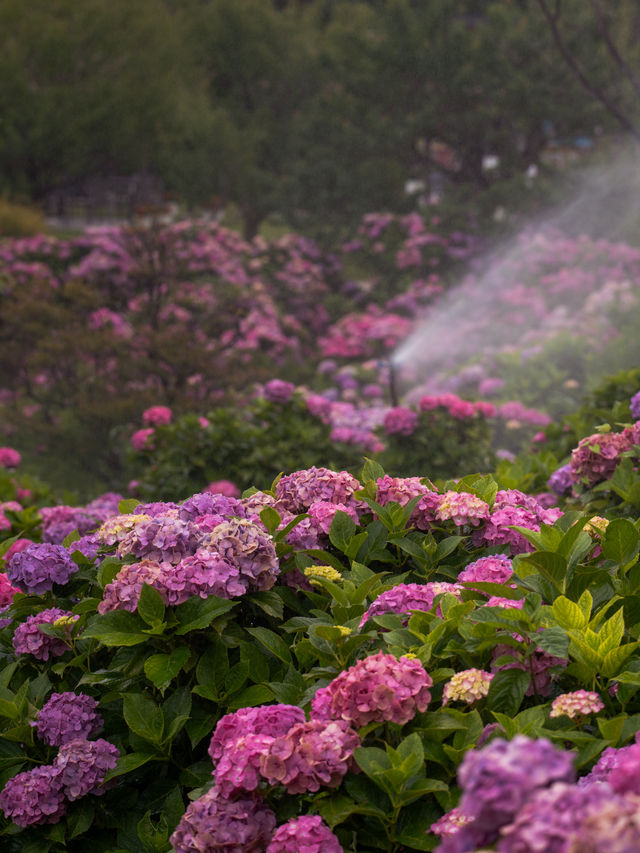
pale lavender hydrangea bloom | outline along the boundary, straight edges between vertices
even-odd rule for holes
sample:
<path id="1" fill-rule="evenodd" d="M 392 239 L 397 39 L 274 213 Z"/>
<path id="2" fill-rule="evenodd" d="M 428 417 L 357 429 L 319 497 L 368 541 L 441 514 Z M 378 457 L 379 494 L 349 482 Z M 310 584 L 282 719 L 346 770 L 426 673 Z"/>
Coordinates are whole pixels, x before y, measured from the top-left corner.
<path id="1" fill-rule="evenodd" d="M 75 551 L 79 551 L 90 561 L 95 561 L 98 555 L 98 552 L 101 546 L 101 543 L 96 533 L 89 533 L 91 534 L 86 534 L 73 542 L 67 549 L 71 555 Z"/>
<path id="2" fill-rule="evenodd" d="M 47 543 L 33 543 L 22 551 L 14 554 L 6 567 L 6 574 L 10 581 L 26 592 L 33 594 L 40 595 L 44 592 L 52 589 L 54 583 L 63 585 L 67 583 L 71 576 L 78 571 L 78 565 L 74 562 L 69 553 L 63 546 Z"/>
<path id="3" fill-rule="evenodd" d="M 268 590 L 274 585 L 279 572 L 279 563 L 272 537 L 257 525 L 247 520 L 234 518 L 216 527 L 213 531 L 201 544 L 209 550 L 216 551 L 238 569 L 241 583 L 245 583 L 248 591 Z"/>
<path id="4" fill-rule="evenodd" d="M 52 746 L 60 746 L 70 740 L 82 737 L 87 739 L 98 732 L 103 724 L 103 719 L 97 712 L 98 702 L 93 698 L 84 694 L 78 694 L 69 691 L 61 693 L 53 693 L 49 699 L 38 713 L 37 724 L 37 731 L 39 738 Z"/>
<path id="5" fill-rule="evenodd" d="M 383 722 L 387 721 L 404 724 L 414 717 L 416 713 L 425 711 L 431 697 L 429 688 L 434 683 L 418 659 L 399 658 L 379 652 L 358 662 L 353 666 L 339 674 L 328 686 L 317 691 L 312 701 L 311 719 L 346 721 L 357 729 L 372 722 Z"/>
<path id="6" fill-rule="evenodd" d="M 193 523 L 179 519 L 175 510 L 164 515 L 154 517 L 136 524 L 119 543 L 117 553 L 119 557 L 133 555 L 138 558 L 174 563 L 178 563 L 182 558 L 193 553 L 197 546 L 197 531 Z"/>
<path id="7" fill-rule="evenodd" d="M 296 706 L 284 704 L 275 704 L 246 708 L 242 708 L 237 711 L 225 715 L 218 721 L 209 746 L 209 754 L 214 764 L 218 762 L 224 754 L 227 744 L 246 734 L 267 735 L 274 737 L 285 734 L 295 724 L 305 722 L 306 718 L 302 709 Z"/>
<path id="8" fill-rule="evenodd" d="M 317 816 L 303 816 L 291 819 L 276 830 L 265 853 L 343 853 L 343 849 L 337 837 L 323 821 L 321 817 Z"/>
<path id="9" fill-rule="evenodd" d="M 20 773 L 9 779 L 0 795 L 0 806 L 6 818 L 21 827 L 39 824 L 55 824 L 65 815 L 66 805 L 59 769 L 54 766 L 44 765 Z"/>
<path id="10" fill-rule="evenodd" d="M 49 636 L 39 630 L 39 624 L 46 624 L 52 625 L 57 621 L 63 619 L 67 623 L 66 627 L 70 630 L 70 624 L 78 619 L 78 616 L 58 608 L 50 608 L 30 616 L 16 628 L 13 637 L 13 646 L 16 654 L 30 654 L 41 660 L 47 660 L 51 657 L 56 657 L 60 656 L 70 649 L 70 645 L 64 639 Z"/>
<path id="11" fill-rule="evenodd" d="M 285 735 L 277 736 L 270 746 L 268 753 L 261 758 L 260 772 L 271 785 L 284 785 L 290 794 L 316 792 L 322 787 L 337 787 L 350 767 L 354 749 L 360 745 L 360 736 L 343 720 L 322 721 L 318 719 L 294 725 Z"/>
<path id="12" fill-rule="evenodd" d="M 136 515 L 144 515 L 150 517 L 154 517 L 163 516 L 170 512 L 179 513 L 181 505 L 174 502 L 154 501 L 156 502 L 141 503 L 137 505 L 134 511 Z"/>
<path id="13" fill-rule="evenodd" d="M 432 582 L 425 584 L 399 584 L 389 590 L 382 592 L 372 603 L 362 617 L 359 627 L 364 626 L 368 620 L 375 616 L 389 613 L 406 614 L 413 610 L 427 611 L 431 609 L 436 596 L 442 593 L 448 593 L 459 596 L 461 589 L 458 585 L 445 582 Z"/>
<path id="14" fill-rule="evenodd" d="M 183 558 L 176 566 L 170 565 L 166 566 L 154 585 L 161 593 L 165 602 L 172 605 L 181 604 L 193 596 L 204 598 L 213 595 L 228 599 L 242 595 L 247 592 L 247 584 L 245 579 L 241 579 L 239 569 L 217 553 L 200 547 L 194 555 Z"/>
<path id="15" fill-rule="evenodd" d="M 346 471 L 336 472 L 326 468 L 313 467 L 297 471 L 282 477 L 277 484 L 275 491 L 277 499 L 291 512 L 295 514 L 306 512 L 310 505 L 317 501 L 325 501 L 353 506 L 357 509 L 362 508 L 366 510 L 366 506 L 354 498 L 354 492 L 361 489 L 361 485 L 358 480 Z"/>
<path id="16" fill-rule="evenodd" d="M 497 850 L 501 853 L 565 853 L 567 846 L 577 835 L 587 815 L 607 805 L 613 793 L 606 784 L 585 789 L 563 782 L 557 782 L 548 787 L 534 792 L 518 813 L 513 822 L 502 828 Z"/>
<path id="17" fill-rule="evenodd" d="M 100 527 L 97 532 L 98 539 L 104 546 L 113 547 L 123 540 L 136 525 L 149 520 L 152 514 L 140 512 L 136 513 L 128 514 L 122 514 L 106 519 Z"/>
<path id="18" fill-rule="evenodd" d="M 573 755 L 557 748 L 545 739 L 533 740 L 523 735 L 517 735 L 510 741 L 496 739 L 480 750 L 473 750 L 466 753 L 458 771 L 458 780 L 463 792 L 460 808 L 465 815 L 473 819 L 474 828 L 497 834 L 500 828 L 512 822 L 524 804 L 536 791 L 548 787 L 555 782 L 574 782 Z"/>
<path id="19" fill-rule="evenodd" d="M 190 803 L 170 839 L 170 843 L 176 853 L 207 853 L 217 851 L 224 853 L 263 853 L 271 838 L 276 825 L 276 818 L 271 809 L 257 796 L 238 798 L 232 801 L 224 798 L 214 786 L 198 799 Z"/>
<path id="20" fill-rule="evenodd" d="M 98 795 L 104 793 L 103 783 L 106 773 L 115 768 L 120 752 L 114 745 L 103 739 L 89 741 L 83 738 L 77 738 L 66 742 L 61 746 L 53 766 L 61 773 L 59 777 L 65 797 L 71 801 L 78 799 L 90 793 Z"/>

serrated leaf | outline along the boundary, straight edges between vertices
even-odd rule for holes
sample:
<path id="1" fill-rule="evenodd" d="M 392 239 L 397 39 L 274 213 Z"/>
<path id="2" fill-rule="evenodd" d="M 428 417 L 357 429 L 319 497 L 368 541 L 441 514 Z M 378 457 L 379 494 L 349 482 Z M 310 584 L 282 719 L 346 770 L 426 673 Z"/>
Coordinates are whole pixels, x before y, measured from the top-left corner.
<path id="1" fill-rule="evenodd" d="M 530 676 L 528 672 L 518 668 L 497 671 L 491 682 L 487 699 L 488 707 L 493 711 L 498 711 L 513 716 L 517 713 L 530 683 Z"/>
<path id="2" fill-rule="evenodd" d="M 175 612 L 179 625 L 175 632 L 177 636 L 182 636 L 192 631 L 207 628 L 215 619 L 224 614 L 236 606 L 237 602 L 212 596 L 205 599 L 194 597 L 176 607 Z"/>
<path id="3" fill-rule="evenodd" d="M 152 753 L 133 752 L 120 756 L 117 761 L 116 767 L 108 772 L 105 777 L 105 783 L 113 778 L 123 775 L 140 767 L 158 757 Z"/>
<path id="4" fill-rule="evenodd" d="M 131 646 L 140 644 L 148 640 L 148 636 L 143 633 L 144 625 L 136 614 L 122 610 L 115 610 L 102 615 L 97 615 L 91 618 L 81 633 L 82 638 L 93 638 L 99 640 L 104 646 Z"/>
<path id="5" fill-rule="evenodd" d="M 142 586 L 137 606 L 138 613 L 145 622 L 151 626 L 164 621 L 165 605 L 159 592 L 151 586 L 145 582 Z"/>
<path id="6" fill-rule="evenodd" d="M 152 699 L 144 694 L 128 693 L 124 695 L 123 708 L 123 715 L 129 729 L 135 734 L 153 744 L 161 744 L 164 727 L 164 717 L 161 709 L 154 703 Z"/>
<path id="7" fill-rule="evenodd" d="M 183 646 L 174 649 L 170 654 L 161 654 L 153 655 L 146 660 L 144 665 L 144 669 L 146 677 L 159 688 L 162 689 L 169 685 L 178 674 L 191 655 L 190 651 L 187 647 Z"/>
<path id="8" fill-rule="evenodd" d="M 589 622 L 578 605 L 564 596 L 560 596 L 553 602 L 552 611 L 554 616 L 561 628 L 567 629 L 581 629 Z"/>
<path id="9" fill-rule="evenodd" d="M 610 521 L 601 539 L 602 553 L 606 558 L 623 565 L 627 563 L 637 554 L 640 537 L 635 527 L 629 520 L 621 518 Z"/>
<path id="10" fill-rule="evenodd" d="M 278 634 L 268 629 L 260 627 L 253 627 L 246 630 L 263 646 L 276 657 L 287 664 L 291 664 L 292 660 L 289 646 Z"/>

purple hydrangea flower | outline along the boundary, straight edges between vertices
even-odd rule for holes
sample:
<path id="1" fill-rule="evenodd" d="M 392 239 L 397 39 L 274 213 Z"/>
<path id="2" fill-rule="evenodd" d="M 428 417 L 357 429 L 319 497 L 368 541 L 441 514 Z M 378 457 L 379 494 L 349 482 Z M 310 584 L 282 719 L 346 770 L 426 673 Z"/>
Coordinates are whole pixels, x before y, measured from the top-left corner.
<path id="1" fill-rule="evenodd" d="M 296 706 L 284 704 L 275 704 L 246 708 L 242 708 L 235 712 L 224 715 L 217 724 L 209 746 L 209 754 L 214 764 L 220 761 L 228 744 L 246 734 L 267 735 L 274 737 L 285 734 L 295 724 L 305 722 L 306 718 L 302 709 Z"/>
<path id="2" fill-rule="evenodd" d="M 364 626 L 368 620 L 375 616 L 389 613 L 406 614 L 413 610 L 429 611 L 436 596 L 443 593 L 448 593 L 459 596 L 461 589 L 458 585 L 445 582 L 431 582 L 426 584 L 399 584 L 389 590 L 383 592 L 376 598 L 362 617 L 359 627 Z"/>
<path id="3" fill-rule="evenodd" d="M 6 573 L 9 580 L 28 593 L 40 595 L 44 592 L 52 589 L 54 583 L 64 585 L 78 569 L 78 565 L 74 562 L 69 553 L 63 546 L 47 543 L 33 543 L 20 552 L 13 554 L 6 568 Z"/>
<path id="4" fill-rule="evenodd" d="M 516 735 L 510 742 L 498 738 L 480 750 L 472 750 L 465 755 L 458 771 L 458 780 L 463 792 L 460 807 L 463 814 L 473 819 L 474 829 L 497 834 L 500 828 L 512 822 L 524 804 L 536 791 L 548 787 L 555 782 L 573 782 L 575 775 L 571 754 L 558 749 L 545 739 L 533 740 L 523 735 Z"/>
<path id="5" fill-rule="evenodd" d="M 358 516 L 353 506 L 348 506 L 344 504 L 325 501 L 316 501 L 310 505 L 308 512 L 309 512 L 311 523 L 321 534 L 328 535 L 332 522 L 337 511 L 341 511 L 349 515 L 356 524 L 358 524 Z"/>
<path id="6" fill-rule="evenodd" d="M 631 397 L 630 402 L 630 409 L 631 415 L 634 421 L 640 420 L 640 391 Z"/>
<path id="7" fill-rule="evenodd" d="M 323 821 L 320 816 L 303 816 L 294 818 L 277 828 L 265 853 L 343 853 L 343 849 L 337 837 Z"/>
<path id="8" fill-rule="evenodd" d="M 208 550 L 216 551 L 238 569 L 241 583 L 245 584 L 248 591 L 268 590 L 274 585 L 279 572 L 279 564 L 273 540 L 266 532 L 257 525 L 247 520 L 234 518 L 217 526 L 209 536 L 200 544 Z"/>
<path id="9" fill-rule="evenodd" d="M 373 722 L 391 721 L 402 725 L 412 719 L 416 713 L 425 711 L 431 698 L 429 688 L 434 683 L 418 659 L 399 658 L 379 652 L 360 661 L 337 676 L 328 686 L 317 691 L 312 701 L 311 719 L 346 721 L 356 729 Z"/>
<path id="10" fill-rule="evenodd" d="M 191 522 L 181 520 L 177 516 L 177 511 L 171 511 L 165 515 L 152 517 L 148 520 L 139 522 L 123 537 L 118 546 L 117 553 L 119 557 L 133 555 L 138 558 L 166 562 L 177 563 L 184 557 L 195 552 L 197 546 L 196 539 L 196 529 Z"/>
<path id="11" fill-rule="evenodd" d="M 287 733 L 274 739 L 267 754 L 261 757 L 260 772 L 271 785 L 284 785 L 290 794 L 316 792 L 322 787 L 337 787 L 350 767 L 354 749 L 360 745 L 360 738 L 345 720 L 329 721 L 315 719 L 294 725 Z"/>
<path id="12" fill-rule="evenodd" d="M 95 561 L 102 543 L 95 532 L 90 534 L 86 534 L 73 542 L 68 548 L 68 552 L 72 554 L 75 551 L 79 551 L 90 561 Z"/>
<path id="13" fill-rule="evenodd" d="M 216 851 L 227 853 L 263 853 L 270 840 L 276 825 L 276 818 L 271 809 L 257 796 L 238 798 L 231 801 L 223 797 L 214 786 L 201 797 L 190 804 L 169 841 L 176 853 L 206 853 Z"/>
<path id="14" fill-rule="evenodd" d="M 246 518 L 246 509 L 241 500 L 218 493 L 207 492 L 194 494 L 178 506 L 178 517 L 183 520 L 194 521 L 200 516 L 218 515 L 224 518 L 239 517 Z"/>
<path id="15" fill-rule="evenodd" d="M 513 823 L 502 828 L 500 841 L 497 848 L 500 853 L 565 853 L 568 845 L 575 838 L 585 819 L 589 813 L 607 805 L 612 796 L 612 792 L 607 785 L 594 786 L 585 789 L 562 782 L 557 782 L 549 787 L 534 792 L 518 813 Z"/>
<path id="16" fill-rule="evenodd" d="M 59 746 L 71 740 L 82 737 L 86 739 L 96 734 L 103 724 L 103 719 L 96 711 L 99 702 L 87 695 L 70 692 L 53 693 L 38 714 L 37 723 L 37 732 L 40 739 L 53 746 Z"/>
<path id="17" fill-rule="evenodd" d="M 47 660 L 51 657 L 56 657 L 60 656 L 70 649 L 70 643 L 61 638 L 49 636 L 41 631 L 38 626 L 42 624 L 54 625 L 59 621 L 64 624 L 66 631 L 70 633 L 72 623 L 80 617 L 58 608 L 49 608 L 26 618 L 24 623 L 18 625 L 13 636 L 13 646 L 16 654 L 30 654 L 41 660 Z"/>
<path id="18" fill-rule="evenodd" d="M 59 777 L 64 794 L 68 800 L 72 801 L 80 798 L 90 793 L 99 795 L 104 792 L 103 784 L 106 773 L 115 768 L 120 752 L 114 745 L 103 739 L 89 741 L 83 738 L 77 738 L 66 742 L 61 746 L 53 766 L 60 772 Z"/>
<path id="19" fill-rule="evenodd" d="M 42 519 L 42 538 L 43 542 L 61 545 L 66 536 L 76 530 L 82 535 L 97 526 L 97 521 L 89 515 L 85 508 L 60 505 L 50 507 L 43 507 L 40 511 Z"/>
<path id="20" fill-rule="evenodd" d="M 11 820 L 17 825 L 23 827 L 31 825 L 56 823 L 65 815 L 66 805 L 59 769 L 54 766 L 44 765 L 20 773 L 9 779 L 0 795 L 0 806 L 6 818 Z"/>
<path id="21" fill-rule="evenodd" d="M 572 481 L 576 483 L 583 483 L 590 488 L 599 482 L 609 479 L 612 475 L 620 461 L 622 453 L 630 449 L 634 442 L 634 435 L 630 429 L 626 429 L 619 433 L 595 434 L 581 439 L 571 455 L 570 470 Z"/>
<path id="22" fill-rule="evenodd" d="M 566 853 L 636 853 L 640 848 L 640 814 L 636 798 L 626 797 L 617 797 L 610 793 L 608 798 L 597 808 L 590 809 L 585 816 L 581 827 L 566 849 Z"/>
<path id="23" fill-rule="evenodd" d="M 166 603 L 174 605 L 182 603 L 194 596 L 205 598 L 211 595 L 229 599 L 245 594 L 248 586 L 245 579 L 241 579 L 239 569 L 229 561 L 218 554 L 204 548 L 199 548 L 194 555 L 185 557 L 175 566 L 168 564 L 153 585 L 161 592 Z"/>
<path id="24" fill-rule="evenodd" d="M 389 503 L 397 503 L 404 506 L 414 498 L 429 492 L 429 488 L 421 482 L 421 478 L 417 477 L 393 477 L 386 475 L 377 480 L 377 491 L 376 500 L 380 505 L 384 506 Z"/>
<path id="25" fill-rule="evenodd" d="M 610 774 L 623 762 L 625 757 L 632 748 L 637 744 L 639 735 L 636 735 L 636 743 L 619 748 L 608 747 L 602 753 L 598 761 L 587 775 L 579 779 L 577 784 L 581 787 L 585 787 L 595 783 L 608 781 Z"/>
<path id="26" fill-rule="evenodd" d="M 556 469 L 551 475 L 548 481 L 549 488 L 557 495 L 561 496 L 567 494 L 570 490 L 573 484 L 571 476 L 571 464 L 567 462 L 567 464 Z"/>

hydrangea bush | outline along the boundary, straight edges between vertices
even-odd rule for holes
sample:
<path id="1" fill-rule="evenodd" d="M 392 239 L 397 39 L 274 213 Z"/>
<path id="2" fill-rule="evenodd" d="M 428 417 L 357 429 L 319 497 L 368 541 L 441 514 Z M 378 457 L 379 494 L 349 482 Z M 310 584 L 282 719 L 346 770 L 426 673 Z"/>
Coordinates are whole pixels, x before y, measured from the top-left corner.
<path id="1" fill-rule="evenodd" d="M 636 817 L 640 747 L 632 741 L 640 729 L 639 526 L 613 486 L 619 465 L 601 491 L 598 512 L 557 495 L 555 504 L 481 473 L 435 483 L 425 475 L 392 476 L 370 459 L 357 477 L 348 471 L 313 466 L 296 470 L 239 497 L 202 490 L 185 499 L 142 503 L 105 496 L 81 508 L 50 507 L 40 515 L 42 541 L 7 550 L 1 564 L 5 605 L 0 633 L 0 833 L 7 853 L 94 850 L 98 853 L 208 853 L 214 851 L 476 851 L 580 850 L 605 851 L 606 827 L 620 826 L 620 850 L 631 850 L 640 837 Z"/>

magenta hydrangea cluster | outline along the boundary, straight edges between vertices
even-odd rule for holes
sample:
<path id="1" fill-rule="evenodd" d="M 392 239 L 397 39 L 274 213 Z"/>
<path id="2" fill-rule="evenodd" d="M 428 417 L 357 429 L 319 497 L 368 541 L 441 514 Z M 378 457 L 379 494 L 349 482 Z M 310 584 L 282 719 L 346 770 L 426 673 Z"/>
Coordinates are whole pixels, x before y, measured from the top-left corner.
<path id="1" fill-rule="evenodd" d="M 161 594 L 166 604 L 176 605 L 183 603 L 191 597 L 196 596 L 203 598 L 213 595 L 224 598 L 232 598 L 244 594 L 248 588 L 246 580 L 241 578 L 239 568 L 216 553 L 200 547 L 194 555 L 185 557 L 176 565 L 168 564 L 153 585 Z"/>
<path id="2" fill-rule="evenodd" d="M 11 604 L 16 593 L 23 591 L 20 588 L 13 586 L 5 573 L 0 572 L 0 608 L 3 608 Z"/>
<path id="3" fill-rule="evenodd" d="M 342 511 L 351 517 L 353 521 L 357 524 L 359 520 L 356 512 L 353 506 L 349 506 L 341 503 L 335 503 L 327 501 L 316 501 L 310 505 L 309 510 L 310 520 L 313 526 L 319 533 L 327 536 L 334 518 L 337 511 Z"/>
<path id="4" fill-rule="evenodd" d="M 461 589 L 458 585 L 445 582 L 430 582 L 426 584 L 411 583 L 407 584 L 399 584 L 392 588 L 381 593 L 371 604 L 361 619 L 360 627 L 364 626 L 368 620 L 375 616 L 387 613 L 407 614 L 413 610 L 419 610 L 426 611 L 430 610 L 437 595 L 444 593 L 448 593 L 459 596 Z"/>
<path id="5" fill-rule="evenodd" d="M 51 657 L 59 657 L 71 648 L 70 643 L 67 639 L 49 636 L 39 629 L 40 624 L 54 625 L 58 622 L 64 625 L 65 633 L 69 635 L 73 624 L 79 617 L 67 611 L 57 608 L 49 608 L 30 616 L 17 627 L 13 636 L 13 646 L 16 654 L 29 654 L 40 660 L 47 660 Z"/>
<path id="6" fill-rule="evenodd" d="M 167 425 L 171 422 L 172 416 L 172 410 L 168 407 L 160 405 L 148 407 L 142 414 L 143 423 L 148 426 L 154 426 Z"/>
<path id="7" fill-rule="evenodd" d="M 499 584 L 505 584 L 510 580 L 513 574 L 512 562 L 510 558 L 504 555 L 490 555 L 492 556 L 482 557 L 471 563 L 462 570 L 458 576 L 458 582 L 489 582 Z"/>
<path id="8" fill-rule="evenodd" d="M 226 853 L 263 853 L 273 834 L 276 824 L 276 819 L 272 810 L 256 795 L 250 795 L 230 800 L 222 796 L 215 786 L 197 800 L 191 802 L 170 838 L 170 842 L 175 853 L 209 853 L 209 851 L 220 851 Z"/>
<path id="9" fill-rule="evenodd" d="M 232 496 L 206 491 L 191 496 L 176 507 L 179 518 L 190 521 L 196 521 L 201 517 L 214 515 L 220 516 L 225 520 L 234 516 L 243 518 L 247 516 L 244 501 L 239 500 Z"/>
<path id="10" fill-rule="evenodd" d="M 431 698 L 430 687 L 434 683 L 418 659 L 405 657 L 397 658 L 392 655 L 379 652 L 360 661 L 340 674 L 326 687 L 318 689 L 312 701 L 311 718 L 317 720 L 344 720 L 357 729 L 372 722 L 394 722 L 402 725 L 412 719 L 416 713 L 425 711 Z"/>
<path id="11" fill-rule="evenodd" d="M 394 435 L 409 436 L 414 433 L 418 425 L 418 415 L 413 409 L 403 406 L 397 406 L 390 409 L 386 414 L 383 421 L 383 430 L 388 435 Z"/>
<path id="12" fill-rule="evenodd" d="M 0 466 L 1 466 L 7 469 L 15 469 L 20 465 L 21 459 L 21 454 L 13 448 L 4 446 L 5 447 L 0 447 Z"/>
<path id="13" fill-rule="evenodd" d="M 514 489 L 498 491 L 491 513 L 485 521 L 473 534 L 473 544 L 477 546 L 483 545 L 496 546 L 509 545 L 511 556 L 521 553 L 531 552 L 535 548 L 518 531 L 510 529 L 513 525 L 539 532 L 541 523 L 551 525 L 564 513 L 557 507 L 545 508 L 533 497 Z"/>
<path id="14" fill-rule="evenodd" d="M 318 501 L 325 501 L 353 506 L 357 509 L 363 505 L 354 496 L 355 491 L 360 490 L 361 486 L 357 479 L 345 471 L 336 472 L 326 468 L 313 466 L 308 469 L 303 469 L 281 477 L 276 486 L 275 492 L 278 500 L 291 512 L 295 514 L 305 512 L 314 503 Z"/>
<path id="15" fill-rule="evenodd" d="M 61 544 L 66 537 L 76 529 L 82 535 L 97 526 L 97 522 L 88 514 L 84 508 L 61 505 L 41 508 L 40 513 L 42 520 L 42 541 L 54 544 Z"/>
<path id="16" fill-rule="evenodd" d="M 67 549 L 62 546 L 49 543 L 32 543 L 22 551 L 13 554 L 6 567 L 6 574 L 10 581 L 24 591 L 33 594 L 39 595 L 53 588 L 54 583 L 62 585 L 66 584 L 74 573 L 78 572 L 78 565 L 74 562 Z"/>
<path id="17" fill-rule="evenodd" d="M 354 750 L 360 745 L 360 738 L 347 721 L 312 719 L 308 722 L 295 724 L 284 734 L 273 739 L 266 754 L 261 757 L 260 772 L 270 785 L 283 785 L 291 795 L 317 791 L 322 787 L 337 787 L 350 767 Z"/>
<path id="18" fill-rule="evenodd" d="M 60 746 L 67 742 L 81 737 L 87 739 L 97 733 L 103 725 L 103 719 L 97 712 L 98 703 L 94 698 L 87 695 L 68 691 L 61 693 L 53 693 L 38 714 L 36 727 L 39 738 L 51 746 Z"/>
<path id="19" fill-rule="evenodd" d="M 246 708 L 242 708 L 235 712 L 224 715 L 217 724 L 209 746 L 209 754 L 214 764 L 221 759 L 228 745 L 235 740 L 247 734 L 268 735 L 273 737 L 285 734 L 293 725 L 305 722 L 306 718 L 302 709 L 296 706 L 284 704 L 276 704 Z"/>
<path id="20" fill-rule="evenodd" d="M 297 818 L 292 818 L 286 823 L 277 828 L 265 853 L 343 853 L 343 849 L 337 837 L 329 828 L 319 816 L 302 816 Z"/>
<path id="21" fill-rule="evenodd" d="M 98 613 L 103 614 L 110 611 L 120 609 L 132 612 L 136 609 L 142 588 L 144 583 L 156 587 L 165 569 L 169 569 L 171 564 L 163 564 L 153 560 L 143 560 L 138 563 L 124 565 L 110 583 L 106 584 L 103 593 L 103 598 L 97 607 Z"/>

